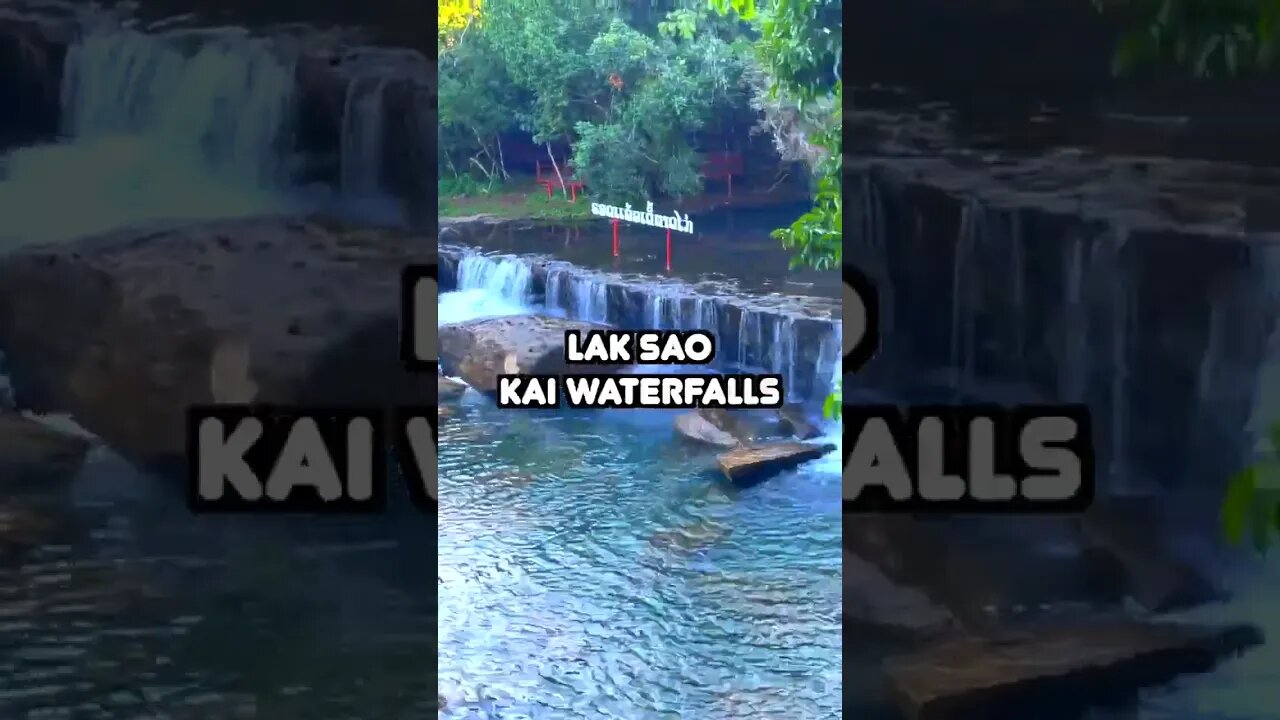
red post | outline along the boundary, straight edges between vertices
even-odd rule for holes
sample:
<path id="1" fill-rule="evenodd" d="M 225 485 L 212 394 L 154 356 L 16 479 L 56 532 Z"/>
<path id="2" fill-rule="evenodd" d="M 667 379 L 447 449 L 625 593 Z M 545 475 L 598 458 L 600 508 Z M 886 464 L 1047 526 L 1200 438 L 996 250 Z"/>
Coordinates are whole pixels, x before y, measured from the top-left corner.
<path id="1" fill-rule="evenodd" d="M 612 228 L 613 254 L 615 258 L 619 256 L 619 219 L 611 219 Z"/>
<path id="2" fill-rule="evenodd" d="M 671 229 L 667 227 L 666 232 L 666 269 L 669 273 L 671 269 Z"/>

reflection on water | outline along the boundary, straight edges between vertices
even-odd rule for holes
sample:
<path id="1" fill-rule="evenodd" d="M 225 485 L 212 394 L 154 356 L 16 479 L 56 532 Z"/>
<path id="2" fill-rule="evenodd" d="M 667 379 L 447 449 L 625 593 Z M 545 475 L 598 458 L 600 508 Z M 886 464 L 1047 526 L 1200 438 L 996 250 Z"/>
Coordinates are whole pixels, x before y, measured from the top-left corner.
<path id="1" fill-rule="evenodd" d="M 391 530 L 386 520 L 194 518 L 182 511 L 181 490 L 137 475 L 112 456 L 99 454 L 72 485 L 5 487 L 0 521 L 0 718 L 370 718 L 428 717 L 436 697 L 432 679 L 435 649 L 434 582 L 429 568 L 434 539 L 422 536 L 431 526 L 418 516 Z"/>
<path id="2" fill-rule="evenodd" d="M 298 208 L 280 194 L 220 178 L 202 167 L 193 150 L 140 137 L 118 136 L 16 150 L 0 160 L 0 249 L 10 249 L 23 244 L 62 240 L 155 220 L 190 220 L 251 215 Z M 57 202 L 50 200 L 56 188 Z"/>
<path id="3" fill-rule="evenodd" d="M 768 292 L 838 298 L 839 282 L 838 273 L 790 268 L 791 254 L 769 235 L 772 228 L 788 226 L 809 207 L 790 205 L 763 209 L 722 210 L 695 215 L 695 234 L 672 233 L 672 265 L 669 273 L 665 268 L 665 230 L 623 223 L 620 227 L 620 257 L 612 257 L 611 227 L 607 219 L 593 219 L 575 227 L 514 228 L 464 240 L 484 248 L 522 254 L 548 254 L 582 267 L 655 276 L 665 275 L 690 281 L 715 280 L 748 292 Z"/>
<path id="4" fill-rule="evenodd" d="M 498 410 L 489 400 L 468 394 L 459 410 L 442 423 L 440 442 L 440 687 L 451 718 L 533 717 L 538 718 L 831 718 L 839 714 L 841 675 L 838 462 L 834 454 L 745 492 L 726 487 L 709 472 L 711 456 L 674 441 L 672 411 L 547 412 Z M 491 296 L 465 291 L 441 296 L 441 318 L 451 320 L 519 311 Z"/>
<path id="5" fill-rule="evenodd" d="M 671 438 L 671 413 L 659 411 L 570 415 L 503 411 L 477 401 L 443 423 L 441 433 L 440 614 L 440 685 L 454 717 L 661 718 L 827 718 L 836 714 L 841 683 L 838 474 L 801 469 L 743 494 L 727 490 L 707 475 L 707 458 L 678 446 Z"/>

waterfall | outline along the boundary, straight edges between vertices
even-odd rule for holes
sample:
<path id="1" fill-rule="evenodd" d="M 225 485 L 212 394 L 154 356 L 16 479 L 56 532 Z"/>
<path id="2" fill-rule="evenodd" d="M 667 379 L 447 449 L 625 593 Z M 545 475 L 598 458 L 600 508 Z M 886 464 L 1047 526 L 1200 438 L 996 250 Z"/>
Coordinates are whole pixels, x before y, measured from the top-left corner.
<path id="1" fill-rule="evenodd" d="M 386 129 L 385 112 L 385 91 L 389 81 L 387 77 L 354 77 L 348 83 L 342 119 L 340 164 L 341 168 L 341 189 L 344 194 L 357 197 L 370 197 L 380 194 L 382 187 L 383 153 Z"/>
<path id="2" fill-rule="evenodd" d="M 86 24 L 82 34 L 67 50 L 61 84 L 61 142 L 20 148 L 0 157 L 0 251 L 30 243 L 59 241 L 157 221 L 195 221 L 293 211 L 303 204 L 288 191 L 294 100 L 294 61 L 271 40 L 253 37 L 240 30 L 177 30 L 150 35 L 109 24 Z M 57 193 L 57 212 L 50 210 L 50 191 Z"/>
<path id="3" fill-rule="evenodd" d="M 147 136 L 163 147 L 165 153 L 178 153 L 173 162 L 197 160 L 203 167 L 260 185 L 272 185 L 282 180 L 288 157 L 289 126 L 294 90 L 293 62 L 282 56 L 270 40 L 252 37 L 242 31 L 181 31 L 152 35 L 124 29 L 104 27 L 90 31 L 68 49 L 62 85 L 63 132 L 77 139 L 126 135 Z"/>
<path id="4" fill-rule="evenodd" d="M 591 322 L 611 323 L 608 302 L 608 284 L 604 278 L 584 273 L 571 266 L 548 267 L 546 285 L 546 307 L 563 310 L 570 318 Z M 612 318 L 616 324 L 618 318 Z"/>
<path id="5" fill-rule="evenodd" d="M 497 296 L 507 302 L 519 305 L 527 304 L 531 300 L 532 292 L 532 269 L 530 264 L 514 256 L 486 256 L 478 254 L 468 254 L 459 261 L 458 272 L 458 290 L 482 290 Z"/>
<path id="6" fill-rule="evenodd" d="M 726 350 L 714 298 L 701 295 L 674 295 L 656 288 L 645 296 L 643 314 L 646 327 L 667 330 L 705 330 L 716 336 L 718 357 L 740 367 L 757 369 L 781 375 L 789 398 L 799 401 L 826 396 L 834 386 L 833 378 L 837 378 L 840 355 L 838 322 L 830 323 L 831 330 L 822 334 L 816 353 L 805 355 L 797 340 L 800 336 L 797 317 L 773 311 L 754 310 L 745 308 L 740 309 L 737 346 L 731 353 Z"/>
<path id="7" fill-rule="evenodd" d="M 745 369 L 780 374 L 783 379 L 785 396 L 789 402 L 813 402 L 825 398 L 839 381 L 841 360 L 840 320 L 805 315 L 763 304 L 753 305 L 734 298 L 704 294 L 690 286 L 666 282 L 652 282 L 584 269 L 563 261 L 464 250 L 457 255 L 456 274 L 458 292 L 449 302 L 448 320 L 536 310 L 540 298 L 545 311 L 583 321 L 607 324 L 617 327 L 711 332 L 716 338 L 717 365 L 723 368 Z M 499 303 L 480 306 L 478 295 L 486 295 Z"/>

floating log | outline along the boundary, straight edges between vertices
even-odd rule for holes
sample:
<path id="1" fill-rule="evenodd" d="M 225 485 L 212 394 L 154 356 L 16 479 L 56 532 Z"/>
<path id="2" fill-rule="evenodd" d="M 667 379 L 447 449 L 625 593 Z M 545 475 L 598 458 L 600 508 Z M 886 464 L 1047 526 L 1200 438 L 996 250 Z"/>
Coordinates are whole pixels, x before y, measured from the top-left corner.
<path id="1" fill-rule="evenodd" d="M 962 638 L 944 641 L 919 652 L 891 659 L 884 664 L 891 693 L 901 711 L 911 720 L 988 720 L 992 718 L 1034 718 L 1042 720 L 1077 717 L 1090 706 L 1122 700 L 1142 687 L 1166 682 L 1179 674 L 1209 671 L 1221 657 L 1261 644 L 1263 635 L 1256 627 L 1244 625 L 1219 628 L 1116 620 L 1087 624 L 1065 625 L 1003 638 Z"/>
<path id="2" fill-rule="evenodd" d="M 717 455 L 717 464 L 728 479 L 739 483 L 758 482 L 780 472 L 793 468 L 805 462 L 816 459 L 836 449 L 834 445 L 803 442 L 778 442 L 738 448 Z"/>

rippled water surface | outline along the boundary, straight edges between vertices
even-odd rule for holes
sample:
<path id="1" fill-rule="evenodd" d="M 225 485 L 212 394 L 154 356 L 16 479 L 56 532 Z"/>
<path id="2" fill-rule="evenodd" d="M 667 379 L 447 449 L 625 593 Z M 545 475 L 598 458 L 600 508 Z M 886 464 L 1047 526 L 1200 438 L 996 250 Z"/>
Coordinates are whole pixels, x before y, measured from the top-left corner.
<path id="1" fill-rule="evenodd" d="M 440 685 L 450 717 L 463 718 L 829 718 L 838 716 L 841 678 L 838 462 L 831 456 L 747 490 L 729 488 L 711 472 L 713 455 L 675 441 L 671 411 L 542 412 L 499 410 L 489 401 L 468 393 L 442 422 L 440 441 Z M 471 292 L 443 296 L 441 315 L 515 311 Z"/>
<path id="2" fill-rule="evenodd" d="M 432 525 L 421 516 L 352 520 L 329 518 L 195 518 L 186 513 L 180 487 L 139 475 L 100 451 L 75 481 L 18 486 L 6 481 L 0 508 L 0 718 L 136 719 L 141 718 L 290 718 L 328 720 L 431 717 L 436 697 L 434 683 L 435 632 Z"/>

